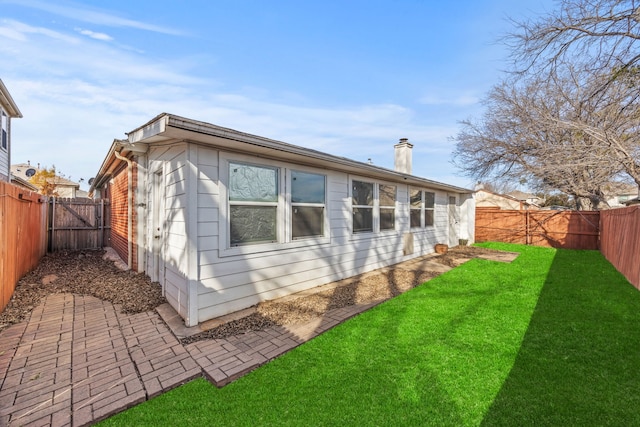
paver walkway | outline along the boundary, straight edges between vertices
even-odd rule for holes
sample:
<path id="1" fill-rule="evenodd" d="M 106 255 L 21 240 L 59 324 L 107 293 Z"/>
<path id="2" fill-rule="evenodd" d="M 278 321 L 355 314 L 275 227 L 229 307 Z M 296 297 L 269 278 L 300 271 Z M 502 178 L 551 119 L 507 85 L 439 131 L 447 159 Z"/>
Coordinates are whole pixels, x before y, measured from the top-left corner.
<path id="1" fill-rule="evenodd" d="M 121 313 L 119 306 L 88 296 L 69 294 L 51 294 L 33 310 L 29 318 L 0 332 L 0 426 L 83 426 L 92 424 L 203 375 L 219 387 L 224 385 L 355 315 L 377 304 L 357 305 L 333 310 L 305 324 L 275 327 L 222 339 L 205 340 L 183 346 L 158 312 L 166 313 L 172 310 L 166 305 L 158 310 L 133 315 Z M 422 258 L 391 267 L 417 271 L 426 268 L 427 259 Z"/>

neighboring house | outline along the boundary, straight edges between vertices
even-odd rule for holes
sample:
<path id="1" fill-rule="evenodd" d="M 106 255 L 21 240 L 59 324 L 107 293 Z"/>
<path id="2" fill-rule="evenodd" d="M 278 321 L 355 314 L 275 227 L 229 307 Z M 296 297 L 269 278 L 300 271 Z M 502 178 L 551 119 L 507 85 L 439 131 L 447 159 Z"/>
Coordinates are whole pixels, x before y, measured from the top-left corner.
<path id="1" fill-rule="evenodd" d="M 0 181 L 5 181 L 9 182 L 11 179 L 10 169 L 11 159 L 11 118 L 22 118 L 22 114 L 2 81 L 0 79 Z"/>
<path id="2" fill-rule="evenodd" d="M 638 199 L 640 195 L 638 186 L 633 184 L 621 183 L 613 183 L 606 186 L 604 191 L 607 204 L 611 208 L 617 208 L 627 206 L 629 201 L 633 203 L 634 199 Z"/>
<path id="3" fill-rule="evenodd" d="M 524 192 L 518 190 L 507 193 L 506 195 L 510 196 L 520 201 L 527 203 L 528 205 L 540 207 L 538 206 L 543 203 L 545 200 L 539 197 L 534 194 Z"/>
<path id="4" fill-rule="evenodd" d="M 536 210 L 540 208 L 536 205 L 528 202 L 507 194 L 500 194 L 484 189 L 475 190 L 475 204 L 477 208 L 491 208 L 505 210 Z"/>
<path id="5" fill-rule="evenodd" d="M 111 202 L 111 244 L 133 270 L 146 273 L 161 285 L 167 299 L 189 326 L 269 300 L 431 253 L 437 243 L 458 244 L 460 239 L 473 241 L 475 208 L 471 190 L 411 175 L 411 145 L 405 138 L 395 145 L 396 171 L 169 114 L 162 114 L 128 134 L 128 140 L 114 141 L 89 191 L 96 197 L 109 198 Z"/>
<path id="6" fill-rule="evenodd" d="M 88 193 L 80 189 L 80 184 L 65 178 L 58 176 L 56 176 L 53 180 L 57 197 L 66 198 L 88 197 Z M 29 182 L 30 178 L 40 171 L 40 166 L 34 166 L 29 163 L 23 163 L 11 165 L 11 174 L 16 177 Z"/>

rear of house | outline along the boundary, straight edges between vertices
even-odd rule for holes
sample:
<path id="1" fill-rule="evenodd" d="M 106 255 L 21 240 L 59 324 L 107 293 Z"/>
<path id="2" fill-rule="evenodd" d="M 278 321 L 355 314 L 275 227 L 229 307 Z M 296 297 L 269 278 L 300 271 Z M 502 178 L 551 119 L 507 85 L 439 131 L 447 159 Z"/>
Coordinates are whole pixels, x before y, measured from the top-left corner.
<path id="1" fill-rule="evenodd" d="M 189 326 L 272 299 L 431 253 L 438 242 L 454 246 L 462 239 L 469 241 L 474 237 L 474 202 L 471 191 L 411 175 L 411 144 L 404 139 L 395 145 L 396 171 L 168 114 L 162 114 L 128 134 L 128 140 L 115 140 L 92 186 L 97 197 L 109 197 L 112 204 L 112 245 L 134 270 L 145 273 L 161 284 L 167 299 Z"/>

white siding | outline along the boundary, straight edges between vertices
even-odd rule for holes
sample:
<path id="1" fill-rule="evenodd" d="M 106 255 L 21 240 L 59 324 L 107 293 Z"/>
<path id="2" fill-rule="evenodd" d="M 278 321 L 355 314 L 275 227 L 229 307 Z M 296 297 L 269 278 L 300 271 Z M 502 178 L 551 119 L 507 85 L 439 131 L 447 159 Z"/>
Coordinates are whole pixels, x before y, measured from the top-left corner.
<path id="1" fill-rule="evenodd" d="M 400 262 L 407 259 L 433 252 L 433 245 L 447 241 L 448 226 L 447 193 L 436 192 L 435 226 L 413 231 L 415 252 L 407 256 L 403 255 L 403 234 L 409 231 L 408 210 L 408 186 L 401 183 L 394 183 L 397 187 L 396 230 L 383 232 L 353 235 L 351 231 L 351 203 L 349 188 L 351 177 L 345 173 L 308 169 L 312 172 L 327 175 L 327 212 L 329 216 L 330 238 L 323 241 L 296 241 L 268 246 L 273 250 L 261 250 L 267 245 L 252 245 L 243 247 L 241 254 L 229 250 L 220 238 L 221 229 L 226 227 L 224 216 L 226 209 L 225 193 L 221 189 L 221 168 L 227 167 L 222 158 L 235 159 L 233 154 L 219 152 L 213 149 L 198 147 L 198 183 L 197 187 L 198 213 L 198 320 L 203 321 L 265 301 Z M 286 170 L 297 165 L 275 162 L 270 162 Z M 254 159 L 254 163 L 260 163 L 261 159 Z"/>
<path id="2" fill-rule="evenodd" d="M 164 193 L 161 216 L 164 221 L 162 250 L 163 272 L 159 274 L 168 301 L 190 325 L 248 307 L 254 304 L 359 274 L 433 252 L 434 244 L 448 242 L 448 193 L 424 188 L 435 193 L 434 226 L 409 229 L 409 188 L 405 183 L 374 180 L 342 173 L 221 151 L 196 144 L 177 143 L 150 149 L 147 167 L 149 177 L 161 171 Z M 280 168 L 281 190 L 286 194 L 286 179 L 292 168 L 327 176 L 326 223 L 329 229 L 325 238 L 291 241 L 281 229 L 279 243 L 256 244 L 230 248 L 227 239 L 227 224 L 226 179 L 228 161 L 244 161 Z M 377 183 L 397 185 L 396 230 L 358 234 L 352 234 L 350 185 L 352 179 L 366 179 Z M 279 227 L 289 227 L 288 214 L 288 196 L 282 194 Z M 404 256 L 404 240 L 407 233 L 413 234 L 413 252 Z M 152 206 L 152 179 L 146 179 L 147 206 Z M 146 229 L 152 227 L 153 212 L 147 217 Z M 147 246 L 151 247 L 153 233 L 147 232 Z M 152 250 L 147 250 L 147 266 L 151 265 Z"/>
<path id="3" fill-rule="evenodd" d="M 160 275 L 160 281 L 168 301 L 182 317 L 186 317 L 188 312 L 188 291 L 187 287 L 188 267 L 185 257 L 187 241 L 186 228 L 187 205 L 186 182 L 186 144 L 178 144 L 167 147 L 161 147 L 150 150 L 148 157 L 150 174 L 161 172 L 164 191 L 163 208 L 159 215 L 163 219 L 162 242 L 163 271 Z M 147 193 L 148 201 L 151 201 L 152 180 L 148 180 Z M 154 227 L 151 223 L 152 215 L 147 215 L 147 229 Z M 151 246 L 154 232 L 147 233 L 149 247 Z M 152 251 L 148 251 L 148 257 L 153 257 Z M 148 258 L 147 265 L 153 264 Z"/>
<path id="4" fill-rule="evenodd" d="M 6 177 L 6 180 L 9 181 L 10 173 L 10 167 L 8 157 L 8 151 L 1 148 L 1 145 L 0 148 L 0 177 Z"/>

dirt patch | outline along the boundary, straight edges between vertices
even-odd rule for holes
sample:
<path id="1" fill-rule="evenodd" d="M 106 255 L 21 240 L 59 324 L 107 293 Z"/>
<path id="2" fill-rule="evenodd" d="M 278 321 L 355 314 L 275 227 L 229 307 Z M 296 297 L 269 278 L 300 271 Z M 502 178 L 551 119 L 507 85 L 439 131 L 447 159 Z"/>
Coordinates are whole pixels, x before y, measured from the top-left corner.
<path id="1" fill-rule="evenodd" d="M 8 305 L 0 315 L 0 330 L 25 319 L 46 295 L 57 293 L 72 293 L 90 295 L 122 306 L 122 312 L 135 313 L 151 310 L 166 301 L 162 295 L 160 286 L 144 275 L 118 269 L 112 261 L 103 259 L 105 251 L 80 251 L 66 252 L 62 251 L 44 256 L 37 267 L 18 282 L 14 293 Z"/>
<path id="2" fill-rule="evenodd" d="M 124 313 L 136 313 L 152 310 L 166 301 L 162 296 L 160 286 L 144 275 L 118 269 L 112 261 L 103 259 L 104 251 L 59 252 L 46 255 L 35 269 L 19 281 L 14 294 L 8 305 L 0 315 L 0 330 L 25 319 L 44 297 L 53 293 L 71 293 L 91 295 L 121 306 Z M 336 282 L 328 289 L 298 297 L 268 301 L 257 305 L 255 313 L 237 320 L 233 320 L 202 333 L 183 339 L 183 343 L 212 338 L 223 338 L 253 330 L 261 330 L 268 327 L 306 322 L 330 310 L 356 304 L 366 304 L 383 301 L 396 296 L 440 274 L 442 269 L 421 268 L 413 270 L 391 268 L 376 271 Z M 433 262 L 450 267 L 455 267 L 472 258 L 486 256 L 498 252 L 488 249 L 473 247 L 457 247 L 449 250 L 447 254 L 433 256 Z"/>
<path id="3" fill-rule="evenodd" d="M 366 304 L 385 301 L 409 290 L 425 282 L 442 273 L 443 269 L 434 268 L 416 271 L 400 269 L 385 269 L 342 280 L 332 289 L 294 298 L 287 298 L 264 302 L 257 305 L 254 313 L 239 319 L 233 320 L 203 332 L 181 339 L 183 344 L 214 338 L 226 338 L 230 336 L 271 327 L 306 322 L 323 315 L 326 311 L 356 304 Z M 433 262 L 453 268 L 473 258 L 486 257 L 499 252 L 491 249 L 472 247 L 454 247 L 445 254 L 432 256 Z"/>

